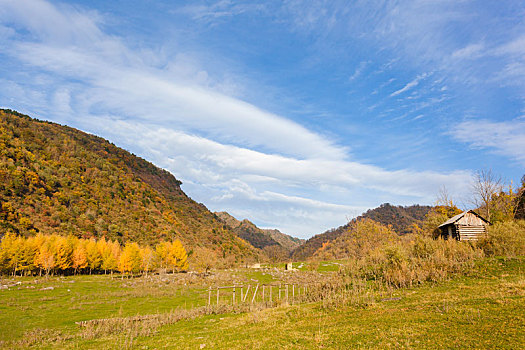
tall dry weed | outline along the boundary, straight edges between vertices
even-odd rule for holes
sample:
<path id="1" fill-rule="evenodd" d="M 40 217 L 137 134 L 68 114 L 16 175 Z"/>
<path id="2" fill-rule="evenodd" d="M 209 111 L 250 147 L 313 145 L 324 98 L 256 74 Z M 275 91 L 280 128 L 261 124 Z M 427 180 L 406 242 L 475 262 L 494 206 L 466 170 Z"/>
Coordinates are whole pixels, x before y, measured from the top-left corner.
<path id="1" fill-rule="evenodd" d="M 477 242 L 477 246 L 490 256 L 516 257 L 525 255 L 525 220 L 517 220 L 513 221 L 498 222 L 488 228 L 488 233 Z"/>

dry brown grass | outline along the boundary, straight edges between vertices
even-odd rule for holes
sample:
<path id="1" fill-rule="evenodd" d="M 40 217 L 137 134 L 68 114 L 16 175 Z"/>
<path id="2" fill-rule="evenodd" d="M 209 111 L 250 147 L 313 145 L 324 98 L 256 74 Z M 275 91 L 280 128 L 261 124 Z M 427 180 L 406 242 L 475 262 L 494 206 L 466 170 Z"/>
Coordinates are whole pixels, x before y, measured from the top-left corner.
<path id="1" fill-rule="evenodd" d="M 11 342 L 6 342 L 4 341 L 0 342 L 0 348 L 5 349 L 19 347 L 23 348 L 32 347 L 44 344 L 59 344 L 63 342 L 73 338 L 73 335 L 64 334 L 58 330 L 37 328 L 29 331 L 25 332 L 22 338 L 18 340 Z"/>
<path id="2" fill-rule="evenodd" d="M 258 312 L 269 305 L 259 304 L 216 305 L 189 309 L 179 309 L 166 313 L 146 315 L 141 315 L 129 317 L 122 317 L 90 320 L 76 323 L 81 327 L 80 337 L 84 339 L 95 339 L 109 336 L 118 335 L 119 343 L 121 348 L 132 348 L 134 341 L 137 337 L 150 336 L 155 334 L 160 327 L 178 322 L 182 320 L 189 320 L 206 315 L 225 314 L 232 314 L 252 312 L 255 318 L 257 318 Z"/>
<path id="3" fill-rule="evenodd" d="M 477 246 L 481 248 L 488 256 L 516 257 L 525 255 L 525 220 L 516 220 L 512 221 L 498 222 L 488 228 L 487 235 L 483 237 L 477 242 Z"/>

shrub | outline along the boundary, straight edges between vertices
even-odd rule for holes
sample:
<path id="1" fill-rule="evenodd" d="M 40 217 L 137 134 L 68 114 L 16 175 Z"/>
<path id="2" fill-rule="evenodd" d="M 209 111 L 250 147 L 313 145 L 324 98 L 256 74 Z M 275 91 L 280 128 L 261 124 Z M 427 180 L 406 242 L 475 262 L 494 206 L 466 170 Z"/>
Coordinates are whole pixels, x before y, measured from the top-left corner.
<path id="1" fill-rule="evenodd" d="M 515 221 L 510 221 L 498 222 L 488 228 L 488 233 L 477 242 L 477 246 L 483 250 L 488 255 L 495 256 L 513 257 L 525 255 L 525 220 L 517 220 Z"/>
<path id="2" fill-rule="evenodd" d="M 413 240 L 401 240 L 395 244 L 385 245 L 377 248 L 368 255 L 356 260 L 351 260 L 344 269 L 343 274 L 358 278 L 365 278 L 369 280 L 379 281 L 391 287 L 404 287 L 429 281 L 436 282 L 448 278 L 451 274 L 463 272 L 472 267 L 475 260 L 483 257 L 483 251 L 469 244 L 452 240 L 433 240 L 429 238 L 417 237 Z"/>

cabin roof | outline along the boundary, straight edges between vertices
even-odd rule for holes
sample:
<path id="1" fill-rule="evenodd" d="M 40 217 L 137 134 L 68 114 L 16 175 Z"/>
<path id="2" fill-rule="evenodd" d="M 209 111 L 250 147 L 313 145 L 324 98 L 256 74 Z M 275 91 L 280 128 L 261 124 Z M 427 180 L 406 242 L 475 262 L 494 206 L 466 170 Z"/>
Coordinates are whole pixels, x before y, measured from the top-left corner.
<path id="1" fill-rule="evenodd" d="M 440 227 L 455 223 L 468 213 L 471 213 L 475 215 L 484 221 L 488 223 L 490 222 L 484 218 L 483 217 L 472 210 L 468 210 L 470 211 L 465 211 L 449 219 L 439 226 Z"/>

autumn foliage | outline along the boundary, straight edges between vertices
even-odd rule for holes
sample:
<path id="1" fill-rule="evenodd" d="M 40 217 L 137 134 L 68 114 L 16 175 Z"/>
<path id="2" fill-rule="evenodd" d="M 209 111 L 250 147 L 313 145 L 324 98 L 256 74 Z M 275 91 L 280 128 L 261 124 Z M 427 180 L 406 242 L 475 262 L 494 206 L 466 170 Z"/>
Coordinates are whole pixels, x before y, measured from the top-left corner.
<path id="1" fill-rule="evenodd" d="M 181 242 L 177 240 L 170 242 L 161 242 L 153 249 L 149 246 L 142 246 L 134 242 L 129 242 L 123 247 L 116 241 L 109 241 L 104 238 L 97 241 L 93 239 L 82 239 L 72 236 L 46 235 L 40 234 L 27 238 L 11 233 L 7 233 L 0 242 L 0 272 L 5 274 L 18 275 L 49 274 L 106 273 L 119 272 L 127 274 L 148 273 L 154 270 L 160 269 L 173 272 L 184 271 L 188 269 L 188 256 Z"/>
<path id="2" fill-rule="evenodd" d="M 181 182 L 171 174 L 99 137 L 65 126 L 36 120 L 13 111 L 0 109 L 0 238 L 6 231 L 29 238 L 39 233 L 46 235 L 59 234 L 65 236 L 72 235 L 88 239 L 94 238 L 98 240 L 105 238 L 117 242 L 123 247 L 129 241 L 153 248 L 158 243 L 176 238 L 190 251 L 202 247 L 216 253 L 222 267 L 256 259 L 260 253 L 246 242 L 239 238 L 203 205 L 192 200 L 180 188 Z M 74 269 L 73 260 L 75 256 L 77 270 L 117 270 L 119 262 L 111 261 L 108 251 L 103 252 L 110 262 L 102 262 L 107 268 L 97 267 L 101 263 L 88 259 L 98 248 L 91 243 L 87 244 L 77 252 L 64 251 L 65 255 L 54 257 L 69 265 L 63 269 Z M 145 264 L 152 265 L 147 258 Z"/>

